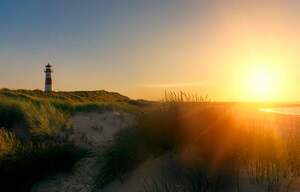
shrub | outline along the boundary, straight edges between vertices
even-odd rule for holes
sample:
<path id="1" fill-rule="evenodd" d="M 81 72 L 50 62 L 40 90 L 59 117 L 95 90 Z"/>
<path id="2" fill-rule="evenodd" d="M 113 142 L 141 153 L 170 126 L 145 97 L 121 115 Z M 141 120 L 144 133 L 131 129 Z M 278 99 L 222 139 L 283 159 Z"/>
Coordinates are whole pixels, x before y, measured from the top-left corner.
<path id="1" fill-rule="evenodd" d="M 140 150 L 143 150 L 141 139 L 137 134 L 136 130 L 132 129 L 126 129 L 121 132 L 116 136 L 115 140 L 111 145 L 104 148 L 100 151 L 97 152 L 97 159 L 98 173 L 95 179 L 95 189 L 106 187 L 105 186 L 116 179 L 120 180 L 122 182 L 126 174 L 131 171 L 138 166 L 140 162 L 141 162 L 147 158 L 147 154 Z"/>
<path id="2" fill-rule="evenodd" d="M 29 122 L 27 122 L 26 114 L 24 112 L 24 108 L 25 106 L 19 102 L 15 101 L 7 100 L 6 101 L 2 100 L 0 102 L 0 127 L 10 128 L 14 126 L 15 125 L 19 125 L 28 126 Z"/>
<path id="3" fill-rule="evenodd" d="M 75 162 L 81 158 L 87 153 L 83 150 L 76 147 L 70 144 L 62 143 L 58 143 L 51 140 L 49 141 L 38 142 L 32 141 L 19 141 L 10 133 L 5 133 L 2 130 L 0 140 L 5 142 L 5 150 L 1 150 L 0 159 L 0 183 L 2 189 L 9 189 L 9 191 L 23 191 L 21 192 L 31 191 L 31 188 L 34 183 L 51 175 L 60 172 L 70 171 Z M 3 148 L 2 141 L 0 146 Z"/>

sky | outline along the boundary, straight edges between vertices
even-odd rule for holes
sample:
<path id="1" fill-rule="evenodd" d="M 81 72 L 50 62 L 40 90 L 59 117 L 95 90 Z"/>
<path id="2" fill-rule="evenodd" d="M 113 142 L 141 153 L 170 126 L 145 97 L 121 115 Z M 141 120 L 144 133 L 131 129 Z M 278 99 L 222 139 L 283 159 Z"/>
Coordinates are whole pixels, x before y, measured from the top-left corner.
<path id="1" fill-rule="evenodd" d="M 293 0 L 182 0 L 46 0 L 0 0 L 0 87 L 14 89 L 44 89 L 44 66 L 49 62 L 54 66 L 53 81 L 54 90 L 61 91 L 84 90 L 102 90 L 115 91 L 133 98 L 162 99 L 165 90 L 182 91 L 200 95 L 208 95 L 214 101 L 300 101 L 300 22 L 300 1 Z"/>

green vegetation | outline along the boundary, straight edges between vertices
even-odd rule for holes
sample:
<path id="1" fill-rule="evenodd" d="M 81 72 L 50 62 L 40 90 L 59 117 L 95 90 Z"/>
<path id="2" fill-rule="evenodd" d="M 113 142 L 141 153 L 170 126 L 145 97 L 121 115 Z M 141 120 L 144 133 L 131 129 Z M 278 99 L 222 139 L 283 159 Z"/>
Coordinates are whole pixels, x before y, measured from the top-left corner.
<path id="1" fill-rule="evenodd" d="M 10 133 L 2 129 L 0 132 L 1 149 L 0 158 L 0 180 L 2 189 L 9 189 L 9 191 L 31 191 L 31 187 L 35 182 L 58 172 L 66 171 L 70 171 L 75 162 L 85 156 L 86 152 L 85 150 L 77 148 L 71 144 L 50 140 L 43 141 L 33 140 L 21 141 L 17 139 L 13 133 Z"/>
<path id="2" fill-rule="evenodd" d="M 67 123 L 71 115 L 77 112 L 99 111 L 99 112 L 107 110 L 114 111 L 122 111 L 137 112 L 138 106 L 144 103 L 140 101 L 134 101 L 120 94 L 103 91 L 79 92 L 55 92 L 48 94 L 38 90 L 33 91 L 21 90 L 14 90 L 2 89 L 0 93 L 0 181 L 1 187 L 10 189 L 8 191 L 30 191 L 33 184 L 38 181 L 52 174 L 60 172 L 71 171 L 73 164 L 86 155 L 86 151 L 75 146 L 57 135 L 68 128 Z"/>
<path id="3" fill-rule="evenodd" d="M 116 179 L 123 181 L 127 173 L 135 169 L 137 165 L 138 165 L 147 158 L 147 154 L 140 150 L 144 149 L 140 144 L 142 143 L 141 139 L 134 128 L 130 128 L 122 131 L 118 134 L 113 142 L 99 151 L 96 152 L 97 158 L 97 165 L 98 173 L 95 179 L 95 189 L 103 188 L 108 184 Z"/>
<path id="4" fill-rule="evenodd" d="M 55 100 L 62 101 L 68 103 L 87 103 L 108 102 L 126 102 L 130 101 L 130 99 L 117 93 L 104 91 L 105 90 L 99 91 L 86 91 L 64 92 L 55 92 L 47 93 L 47 94 L 40 90 L 36 90 L 32 91 L 28 90 L 14 90 L 2 89 L 0 92 L 0 97 L 4 98 L 8 98 L 22 100 L 29 100 L 33 101 L 42 100 Z"/>
<path id="5" fill-rule="evenodd" d="M 38 90 L 33 91 L 21 90 L 16 90 L 14 91 L 6 89 L 2 89 L 0 92 L 0 127 L 4 127 L 10 130 L 16 128 L 17 135 L 21 129 L 20 135 L 26 134 L 29 135 L 53 135 L 61 130 L 60 129 L 65 127 L 67 121 L 71 114 L 77 112 L 96 111 L 111 110 L 136 112 L 138 105 L 142 105 L 143 102 L 135 101 L 135 102 L 126 97 L 116 93 L 112 93 L 104 91 L 76 92 L 54 92 L 47 94 Z"/>
<path id="6" fill-rule="evenodd" d="M 90 154 L 97 159 L 95 167 L 97 173 L 94 179 L 94 186 L 96 191 L 105 187 L 114 181 L 126 182 L 126 177 L 149 159 L 160 159 L 165 162 L 161 168 L 161 175 L 157 175 L 152 181 L 145 180 L 144 192 L 169 191 L 188 192 L 201 191 L 205 192 L 240 191 L 241 187 L 240 182 L 247 180 L 249 185 L 262 186 L 269 192 L 277 191 L 288 181 L 300 176 L 300 128 L 300 122 L 299 118 L 262 113 L 257 110 L 258 105 L 230 103 L 214 103 L 207 97 L 200 97 L 191 94 L 167 92 L 164 101 L 159 103 L 151 103 L 141 100 L 132 100 L 119 94 L 102 91 L 86 92 L 54 92 L 50 94 L 46 94 L 40 91 L 10 90 L 5 89 L 0 91 L 0 128 L 0 158 L 0 181 L 2 186 L 10 187 L 10 191 L 30 191 L 31 186 L 36 182 L 52 174 L 60 172 L 72 171 L 73 164 L 85 156 L 88 152 L 59 137 L 59 133 L 68 129 L 67 121 L 71 115 L 78 112 L 99 111 L 124 111 L 136 114 L 137 124 L 133 127 L 122 130 L 112 142 L 94 151 Z"/>

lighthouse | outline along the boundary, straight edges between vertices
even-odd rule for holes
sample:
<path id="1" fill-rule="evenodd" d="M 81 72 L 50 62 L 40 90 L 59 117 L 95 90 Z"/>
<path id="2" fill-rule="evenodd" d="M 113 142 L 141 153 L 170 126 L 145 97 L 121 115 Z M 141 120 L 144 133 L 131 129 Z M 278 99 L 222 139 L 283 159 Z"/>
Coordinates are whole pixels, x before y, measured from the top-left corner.
<path id="1" fill-rule="evenodd" d="M 45 71 L 44 69 L 45 75 L 45 92 L 47 93 L 52 92 L 52 75 L 51 77 L 52 71 L 53 73 L 52 67 L 49 62 L 45 67 Z"/>

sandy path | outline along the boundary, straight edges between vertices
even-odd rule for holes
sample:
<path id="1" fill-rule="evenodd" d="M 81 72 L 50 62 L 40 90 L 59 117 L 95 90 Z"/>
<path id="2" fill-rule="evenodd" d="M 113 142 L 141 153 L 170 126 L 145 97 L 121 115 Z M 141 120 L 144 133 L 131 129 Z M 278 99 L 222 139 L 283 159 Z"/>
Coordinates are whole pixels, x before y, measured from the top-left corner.
<path id="1" fill-rule="evenodd" d="M 130 127 L 134 123 L 134 119 L 132 115 L 126 113 L 112 112 L 106 112 L 102 113 L 79 113 L 74 115 L 69 121 L 69 127 L 71 127 L 71 133 L 67 134 L 69 141 L 73 142 L 77 145 L 81 147 L 91 148 L 95 148 L 107 143 L 113 139 L 114 135 L 124 128 Z"/>
<path id="2" fill-rule="evenodd" d="M 69 124 L 72 130 L 67 136 L 69 140 L 75 143 L 76 145 L 93 149 L 98 147 L 112 140 L 114 135 L 123 129 L 131 126 L 134 122 L 132 115 L 112 112 L 106 112 L 104 113 L 79 113 L 71 118 Z M 153 182 L 160 181 L 160 177 L 162 179 L 165 171 L 170 175 L 168 167 L 174 161 L 170 155 L 166 155 L 162 157 L 154 159 L 150 159 L 143 163 L 135 170 L 128 175 L 122 183 L 119 181 L 115 181 L 110 184 L 104 189 L 97 191 L 100 192 L 143 192 L 145 188 L 151 186 Z M 95 158 L 91 157 L 82 160 L 75 165 L 74 172 L 73 174 L 65 175 L 58 175 L 36 185 L 33 192 L 92 192 L 93 180 L 96 174 L 95 163 Z M 266 186 L 258 185 L 253 185 L 249 183 L 247 174 L 244 171 L 240 176 L 240 192 L 266 192 Z M 280 192 L 300 192 L 300 178 L 293 181 L 288 186 L 288 182 L 282 186 Z"/>
<path id="3" fill-rule="evenodd" d="M 134 119 L 132 115 L 126 113 L 112 112 L 105 112 L 103 113 L 79 113 L 74 115 L 69 121 L 69 125 L 70 129 L 66 132 L 61 134 L 61 137 L 67 138 L 69 141 L 74 142 L 75 145 L 93 150 L 100 146 L 109 142 L 114 138 L 114 135 L 124 128 L 128 128 L 134 124 Z M 68 174 L 64 175 L 63 174 L 57 175 L 39 183 L 35 185 L 32 191 L 35 192 L 92 192 L 93 180 L 95 176 L 97 170 L 95 168 L 95 160 L 94 156 L 80 160 L 75 166 L 72 174 Z"/>
<path id="4" fill-rule="evenodd" d="M 57 175 L 39 183 L 35 186 L 33 188 L 32 192 L 91 192 L 92 190 L 93 184 L 93 180 L 95 173 L 94 169 L 95 170 L 93 166 L 95 162 L 95 158 L 87 158 L 82 160 L 76 164 L 74 169 L 73 174 L 65 175 Z"/>
<path id="5" fill-rule="evenodd" d="M 122 184 L 119 180 L 111 183 L 104 189 L 97 191 L 99 192 L 143 192 L 145 187 L 145 185 L 151 185 L 153 178 L 157 178 L 161 174 L 161 170 L 164 165 L 167 161 L 166 157 L 161 158 L 151 159 L 141 164 L 138 168 L 128 175 L 128 176 Z"/>

